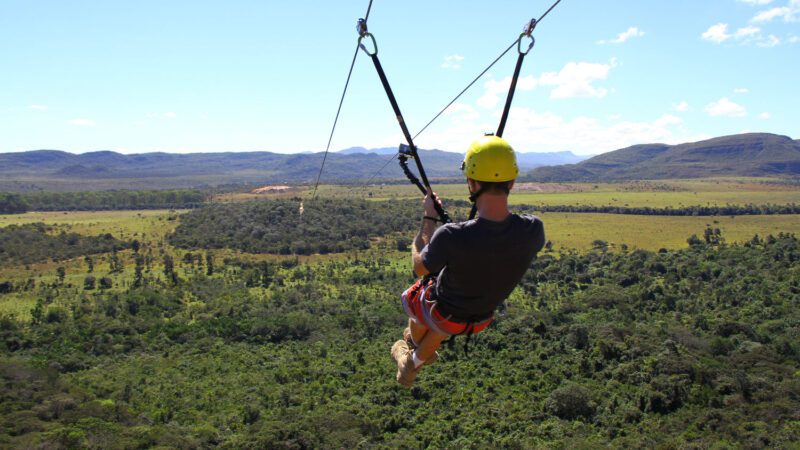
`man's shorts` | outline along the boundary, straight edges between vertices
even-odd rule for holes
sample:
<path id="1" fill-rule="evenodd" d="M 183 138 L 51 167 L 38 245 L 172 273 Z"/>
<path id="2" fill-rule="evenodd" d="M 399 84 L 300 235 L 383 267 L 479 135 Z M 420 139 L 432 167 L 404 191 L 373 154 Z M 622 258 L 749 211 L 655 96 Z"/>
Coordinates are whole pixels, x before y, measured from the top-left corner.
<path id="1" fill-rule="evenodd" d="M 437 307 L 436 302 L 433 298 L 433 292 L 435 288 L 435 279 L 422 278 L 402 293 L 401 299 L 406 315 L 437 333 L 447 335 L 474 334 L 480 332 L 492 322 L 493 316 L 478 322 L 464 322 L 442 315 Z"/>

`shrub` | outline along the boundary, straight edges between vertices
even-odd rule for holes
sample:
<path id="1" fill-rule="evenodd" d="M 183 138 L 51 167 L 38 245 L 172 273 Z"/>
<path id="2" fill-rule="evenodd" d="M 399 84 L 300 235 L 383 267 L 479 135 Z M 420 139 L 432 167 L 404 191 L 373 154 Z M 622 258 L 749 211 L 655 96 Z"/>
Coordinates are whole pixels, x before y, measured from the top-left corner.
<path id="1" fill-rule="evenodd" d="M 554 390 L 548 397 L 545 403 L 545 410 L 562 419 L 571 420 L 582 418 L 587 419 L 591 418 L 595 413 L 596 405 L 592 398 L 591 391 L 584 387 L 573 383 L 569 383 Z"/>

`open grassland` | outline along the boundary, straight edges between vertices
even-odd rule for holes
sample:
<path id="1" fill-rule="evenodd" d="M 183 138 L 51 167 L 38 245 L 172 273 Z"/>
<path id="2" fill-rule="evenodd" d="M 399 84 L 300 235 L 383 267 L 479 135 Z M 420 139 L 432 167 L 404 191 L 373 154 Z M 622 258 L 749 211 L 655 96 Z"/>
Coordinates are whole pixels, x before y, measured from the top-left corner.
<path id="1" fill-rule="evenodd" d="M 712 179 L 708 180 L 670 180 L 654 182 L 605 183 L 518 183 L 509 199 L 512 204 L 536 205 L 568 205 L 671 208 L 694 206 L 756 205 L 800 203 L 800 186 L 777 183 L 766 179 Z M 358 186 L 320 186 L 316 195 L 324 197 L 354 197 L 381 200 L 418 197 L 420 193 L 413 185 L 405 184 Z M 464 183 L 452 184 L 434 184 L 435 191 L 445 200 L 466 200 L 468 195 Z M 250 195 L 239 199 L 253 199 Z M 310 196 L 310 190 L 304 196 Z"/>
<path id="2" fill-rule="evenodd" d="M 610 251 L 619 251 L 622 246 L 651 250 L 685 248 L 688 237 L 694 234 L 701 237 L 706 227 L 719 228 L 726 242 L 744 242 L 756 235 L 787 233 L 800 234 L 800 215 L 687 217 L 653 216 L 583 213 L 542 213 L 547 237 L 553 244 L 553 249 L 590 249 L 595 241 L 607 241 Z M 800 187 L 752 179 L 728 179 L 625 183 L 617 184 L 521 184 L 510 199 L 513 205 L 561 205 L 678 207 L 691 205 L 760 204 L 800 203 Z M 39 222 L 55 226 L 54 233 L 63 230 L 90 236 L 108 233 L 121 240 L 138 240 L 145 251 L 151 251 L 152 261 L 148 275 L 163 278 L 163 255 L 172 255 L 180 276 L 189 276 L 193 269 L 182 262 L 188 251 L 170 247 L 165 238 L 178 226 L 183 211 L 145 210 L 146 211 L 40 212 L 0 216 L 0 227 Z M 60 266 L 66 269 L 64 284 L 80 289 L 89 271 L 82 257 L 70 260 L 0 267 L 0 279 L 20 283 L 31 278 L 50 285 L 57 281 L 56 269 Z M 407 184 L 379 185 L 366 187 L 320 186 L 317 195 L 326 198 L 368 198 L 375 200 L 420 198 L 417 188 Z M 96 254 L 94 276 L 113 278 L 113 290 L 124 289 L 133 280 L 134 256 L 130 249 L 117 253 L 124 266 L 122 272 L 109 273 L 110 254 Z M 301 263 L 334 260 L 342 255 L 283 256 L 245 253 L 230 249 L 213 250 L 213 257 L 220 265 L 225 258 L 255 262 L 294 259 Z M 0 296 L 0 311 L 24 318 L 37 300 L 24 292 Z M 290 193 L 252 194 L 230 194 L 216 201 L 233 202 L 296 196 L 309 197 L 311 191 L 294 190 Z M 445 200 L 466 198 L 463 184 L 436 185 L 436 189 Z M 392 241 L 382 245 L 399 260 L 406 255 L 392 250 Z M 381 238 L 376 238 L 374 243 L 381 245 Z"/>
<path id="3" fill-rule="evenodd" d="M 109 233 L 118 238 L 143 237 L 157 235 L 162 236 L 176 225 L 175 221 L 182 211 L 152 210 L 143 210 L 139 211 L 83 211 L 61 212 L 31 212 L 23 214 L 0 215 L 0 227 L 40 222 L 50 225 L 58 225 L 73 232 L 86 235 L 93 235 Z"/>
<path id="4" fill-rule="evenodd" d="M 787 233 L 800 234 L 800 216 L 795 215 L 700 217 L 641 216 L 629 215 L 574 213 L 544 213 L 539 216 L 544 220 L 547 239 L 552 241 L 555 249 L 562 248 L 583 250 L 590 248 L 595 240 L 602 240 L 614 245 L 611 249 L 619 249 L 620 244 L 625 244 L 630 248 L 637 248 L 656 251 L 661 248 L 676 249 L 687 247 L 687 238 L 693 234 L 697 235 L 702 239 L 704 230 L 708 227 L 720 229 L 725 240 L 730 243 L 747 241 L 757 234 L 762 237 L 771 234 Z"/>

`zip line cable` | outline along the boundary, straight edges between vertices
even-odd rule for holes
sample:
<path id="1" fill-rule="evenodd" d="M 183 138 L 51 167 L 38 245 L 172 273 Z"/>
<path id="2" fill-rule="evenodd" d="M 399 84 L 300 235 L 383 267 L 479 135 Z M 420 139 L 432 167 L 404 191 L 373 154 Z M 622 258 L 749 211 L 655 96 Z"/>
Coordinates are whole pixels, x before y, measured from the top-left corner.
<path id="1" fill-rule="evenodd" d="M 414 140 L 424 131 L 450 107 L 456 101 L 469 89 L 517 44 L 522 36 L 513 42 L 484 70 L 470 83 L 438 113 L 414 136 Z M 539 19 L 532 22 L 524 34 L 530 35 L 534 29 L 562 0 L 557 0 Z"/>
<path id="2" fill-rule="evenodd" d="M 316 194 L 320 180 L 329 151 L 332 140 L 338 121 L 345 97 L 347 91 L 358 53 L 360 44 L 357 44 L 351 63 L 347 78 L 339 104 L 328 142 L 324 154 L 323 159 L 316 181 L 312 196 L 312 200 L 315 199 Z M 373 0 L 370 0 L 368 6 L 364 21 L 368 19 L 370 13 Z"/>
<path id="3" fill-rule="evenodd" d="M 452 100 L 432 119 L 415 135 L 414 134 L 413 139 L 417 139 L 418 136 L 442 114 L 469 89 L 509 51 L 513 48 L 517 41 L 516 40 L 506 49 L 487 67 L 471 82 Z M 367 185 L 391 162 L 401 153 L 397 152 L 381 166 L 381 168 L 366 181 L 361 187 L 365 187 Z"/>
<path id="4" fill-rule="evenodd" d="M 420 171 L 426 186 L 428 186 L 427 179 L 416 154 L 416 148 L 412 142 L 420 135 L 467 91 L 516 45 L 519 51 L 519 55 L 500 124 L 496 135 L 501 136 L 503 132 L 516 85 L 516 79 L 519 75 L 523 58 L 532 49 L 535 42 L 532 35 L 535 28 L 556 6 L 560 4 L 561 0 L 557 0 L 537 19 L 531 19 L 519 37 L 513 42 L 424 126 L 411 138 L 400 113 L 377 58 L 377 45 L 374 54 L 363 48 L 366 53 L 371 56 L 380 76 L 399 121 L 402 129 L 410 145 L 415 160 Z M 364 183 L 358 187 L 365 188 L 396 157 L 404 155 L 402 149 L 396 153 L 389 159 Z M 359 21 L 359 32 L 362 38 L 368 35 L 372 38 L 374 45 L 374 37 L 366 31 L 366 23 L 372 3 L 370 0 L 366 17 Z M 522 39 L 525 35 L 533 40 L 528 47 L 527 51 L 523 52 L 521 47 Z M 361 44 L 361 38 L 358 44 L 350 71 L 352 72 L 355 59 Z M 420 188 L 421 184 L 406 173 L 407 177 Z M 401 167 L 407 172 L 407 167 L 403 165 L 401 160 Z M 315 185 L 314 196 L 318 187 Z M 318 176 L 317 185 L 320 181 Z M 327 157 L 328 148 L 325 153 Z M 348 74 L 348 84 L 350 76 Z"/>
<path id="5" fill-rule="evenodd" d="M 433 123 L 437 119 L 468 90 L 505 55 L 516 45 L 517 41 L 516 40 L 510 45 L 487 67 L 474 79 L 454 98 L 427 123 L 414 137 L 414 140 Z"/>
<path id="6" fill-rule="evenodd" d="M 516 45 L 519 45 L 520 39 L 525 35 L 530 36 L 536 27 L 562 0 L 556 0 L 545 13 L 540 16 L 538 20 L 532 20 L 527 26 L 525 32 L 513 42 L 480 73 L 457 95 L 443 108 L 418 132 L 413 137 L 414 141 L 420 135 L 467 91 L 501 59 Z M 359 187 L 364 188 L 377 176 L 401 153 L 397 152 L 381 166 L 381 168 L 376 172 L 364 183 Z M 518 74 L 521 65 L 521 59 L 518 59 L 517 66 L 514 72 Z M 505 124 L 505 120 L 503 120 L 498 130 L 501 135 Z M 510 105 L 511 98 L 508 97 L 506 111 Z"/>

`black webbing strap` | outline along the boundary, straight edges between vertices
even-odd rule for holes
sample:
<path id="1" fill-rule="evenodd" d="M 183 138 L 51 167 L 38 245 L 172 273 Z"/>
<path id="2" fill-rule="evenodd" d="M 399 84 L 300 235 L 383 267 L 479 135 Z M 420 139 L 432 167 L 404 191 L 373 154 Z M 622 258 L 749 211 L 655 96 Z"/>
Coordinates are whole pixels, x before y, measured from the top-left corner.
<path id="1" fill-rule="evenodd" d="M 381 82 L 389 100 L 403 134 L 408 144 L 407 153 L 402 153 L 402 147 L 399 157 L 400 164 L 403 171 L 410 181 L 417 186 L 424 195 L 426 195 L 430 185 L 425 171 L 418 154 L 411 135 L 407 127 L 404 119 L 382 66 L 378 57 L 377 45 L 373 35 L 367 31 L 365 21 L 359 21 L 359 46 L 372 60 Z M 434 200 L 434 206 L 438 214 L 445 224 L 451 222 L 450 217 L 435 197 Z M 413 175 L 407 165 L 407 159 L 410 157 L 414 159 L 421 181 Z M 369 37 L 373 45 L 374 49 L 371 53 L 361 42 L 365 37 Z"/>
<path id="2" fill-rule="evenodd" d="M 509 113 L 519 76 L 523 61 L 526 54 L 524 53 L 519 53 L 514 72 L 505 104 L 504 108 L 498 128 L 495 134 L 498 137 L 502 137 Z"/>
<path id="3" fill-rule="evenodd" d="M 519 37 L 517 41 L 518 57 L 513 75 L 511 81 L 504 108 L 498 128 L 495 134 L 498 137 L 502 137 L 507 120 L 520 73 L 524 57 L 528 54 L 535 44 L 535 40 L 531 35 L 537 23 L 536 19 L 531 19 Z M 530 43 L 526 51 L 522 52 L 522 41 L 523 37 L 527 37 L 531 39 Z"/>

